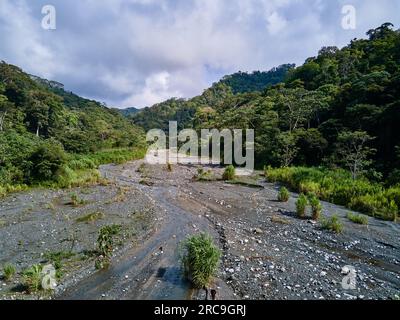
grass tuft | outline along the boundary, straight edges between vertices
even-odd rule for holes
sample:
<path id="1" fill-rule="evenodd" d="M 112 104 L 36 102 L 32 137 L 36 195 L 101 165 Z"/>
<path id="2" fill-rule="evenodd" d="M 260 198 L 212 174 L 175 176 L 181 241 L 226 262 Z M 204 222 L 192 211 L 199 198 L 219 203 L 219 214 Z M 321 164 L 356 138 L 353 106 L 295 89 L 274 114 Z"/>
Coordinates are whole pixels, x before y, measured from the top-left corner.
<path id="1" fill-rule="evenodd" d="M 104 217 L 104 213 L 100 212 L 94 212 L 89 214 L 88 214 L 84 216 L 77 218 L 76 221 L 78 223 L 87 223 L 94 222 L 98 220 L 103 218 Z"/>
<path id="2" fill-rule="evenodd" d="M 235 167 L 232 165 L 230 165 L 226 167 L 223 174 L 223 180 L 234 180 L 236 173 Z"/>
<path id="3" fill-rule="evenodd" d="M 217 270 L 219 261 L 221 254 L 220 250 L 215 245 L 211 237 L 205 234 L 201 234 L 199 235 L 191 236 L 183 243 L 184 253 L 182 260 L 186 274 L 196 288 L 202 288 L 208 285 Z"/>
<path id="4" fill-rule="evenodd" d="M 16 269 L 14 265 L 8 263 L 3 266 L 3 275 L 5 280 L 7 281 L 11 281 L 15 275 L 16 273 Z"/>
<path id="5" fill-rule="evenodd" d="M 322 229 L 327 230 L 329 230 L 338 234 L 342 233 L 343 231 L 343 225 L 340 221 L 339 217 L 337 215 L 333 215 L 330 219 L 323 218 L 321 221 L 321 225 Z"/>
<path id="6" fill-rule="evenodd" d="M 287 202 L 289 201 L 289 197 L 290 197 L 288 189 L 284 187 L 281 187 L 278 195 L 278 201 L 283 202 Z"/>
<path id="7" fill-rule="evenodd" d="M 306 196 L 304 194 L 300 194 L 300 195 L 296 203 L 296 212 L 298 217 L 300 218 L 304 218 L 306 214 L 306 209 L 308 204 L 308 200 Z"/>
<path id="8" fill-rule="evenodd" d="M 368 225 L 369 222 L 367 217 L 363 215 L 357 214 L 348 213 L 347 216 L 347 217 L 351 222 L 362 225 Z"/>

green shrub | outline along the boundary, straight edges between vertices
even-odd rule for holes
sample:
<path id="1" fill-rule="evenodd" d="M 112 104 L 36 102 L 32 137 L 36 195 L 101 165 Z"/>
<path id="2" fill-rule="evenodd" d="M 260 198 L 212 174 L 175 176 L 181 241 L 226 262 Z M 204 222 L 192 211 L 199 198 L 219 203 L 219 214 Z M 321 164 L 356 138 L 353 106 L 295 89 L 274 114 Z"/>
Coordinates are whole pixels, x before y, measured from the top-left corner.
<path id="1" fill-rule="evenodd" d="M 379 204 L 377 200 L 373 197 L 369 195 L 367 195 L 358 197 L 352 199 L 349 205 L 349 208 L 355 211 L 361 212 L 367 214 L 371 216 L 375 216 L 378 209 L 380 205 Z"/>
<path id="2" fill-rule="evenodd" d="M 26 185 L 13 185 L 7 184 L 5 185 L 0 185 L 0 198 L 5 197 L 7 194 L 12 193 L 24 191 L 28 189 L 28 186 Z"/>
<path id="3" fill-rule="evenodd" d="M 399 209 L 395 202 L 393 200 L 391 201 L 390 201 L 389 205 L 383 209 L 383 217 L 386 221 L 387 220 L 395 222 L 397 221 Z"/>
<path id="4" fill-rule="evenodd" d="M 16 269 L 14 265 L 10 264 L 7 264 L 3 266 L 3 275 L 5 280 L 8 281 L 12 280 L 12 279 L 16 273 Z"/>
<path id="5" fill-rule="evenodd" d="M 314 220 L 318 220 L 320 217 L 322 209 L 322 206 L 320 201 L 316 195 L 315 194 L 311 194 L 309 197 L 309 202 L 311 206 L 312 212 L 312 219 Z"/>
<path id="6" fill-rule="evenodd" d="M 307 194 L 311 193 L 319 195 L 320 193 L 320 187 L 319 183 L 314 182 L 310 181 L 306 181 L 304 182 L 300 182 L 299 187 L 299 191 L 302 193 Z"/>
<path id="7" fill-rule="evenodd" d="M 235 167 L 232 165 L 230 165 L 226 167 L 224 172 L 223 175 L 223 180 L 233 180 L 235 177 Z"/>
<path id="8" fill-rule="evenodd" d="M 337 215 L 333 215 L 330 219 L 323 218 L 321 221 L 321 225 L 322 229 L 329 230 L 336 233 L 342 233 L 343 231 L 343 225 L 340 221 L 339 217 Z"/>
<path id="9" fill-rule="evenodd" d="M 386 198 L 390 201 L 394 201 L 399 208 L 400 206 L 400 186 L 396 186 L 398 187 L 393 187 L 386 190 L 385 190 L 384 194 Z"/>
<path id="10" fill-rule="evenodd" d="M 57 182 L 49 186 L 61 188 L 66 188 L 83 187 L 92 185 L 97 184 L 102 181 L 100 173 L 97 169 L 77 170 L 73 170 L 67 166 L 65 166 L 60 170 L 60 174 L 57 180 Z"/>
<path id="11" fill-rule="evenodd" d="M 398 209 L 400 205 L 400 186 L 395 186 L 385 190 L 380 184 L 369 181 L 363 178 L 354 180 L 349 172 L 344 170 L 330 170 L 322 168 L 313 168 L 295 167 L 274 169 L 270 167 L 265 167 L 265 175 L 268 181 L 273 182 L 280 182 L 298 192 L 307 194 L 312 193 L 316 194 L 320 199 L 344 206 L 353 210 L 382 219 L 389 220 L 395 220 L 399 213 Z"/>
<path id="12" fill-rule="evenodd" d="M 110 258 L 113 250 L 114 242 L 114 236 L 118 234 L 121 230 L 121 226 L 117 225 L 111 225 L 109 226 L 105 226 L 100 229 L 99 234 L 97 241 L 98 251 L 99 255 L 95 261 L 95 265 L 96 269 L 103 269 L 109 266 L 110 262 Z"/>
<path id="13" fill-rule="evenodd" d="M 286 187 L 281 187 L 278 195 L 278 200 L 281 202 L 288 202 L 290 195 L 289 196 L 289 192 Z"/>
<path id="14" fill-rule="evenodd" d="M 71 196 L 71 200 L 70 204 L 74 206 L 78 206 L 83 205 L 86 203 L 83 199 L 79 198 L 77 194 L 76 193 L 72 193 Z"/>
<path id="15" fill-rule="evenodd" d="M 76 220 L 77 223 L 88 223 L 96 221 L 103 218 L 104 216 L 105 215 L 101 212 L 93 212 L 78 218 Z"/>
<path id="16" fill-rule="evenodd" d="M 205 172 L 203 168 L 198 168 L 197 173 L 194 177 L 195 180 L 200 181 L 212 181 L 216 179 L 214 177 L 211 170 L 206 171 Z"/>
<path id="17" fill-rule="evenodd" d="M 365 216 L 358 214 L 356 214 L 348 213 L 347 216 L 348 219 L 354 223 L 364 225 L 368 225 L 368 218 Z"/>
<path id="18" fill-rule="evenodd" d="M 188 238 L 184 243 L 184 254 L 182 260 L 186 274 L 196 288 L 201 288 L 208 285 L 211 279 L 215 274 L 217 270 L 219 261 L 221 254 L 219 249 L 215 246 L 211 237 L 205 234 L 201 234 Z"/>
<path id="19" fill-rule="evenodd" d="M 111 255 L 113 248 L 113 236 L 117 235 L 120 231 L 121 230 L 121 226 L 117 225 L 111 225 L 109 226 L 105 226 L 100 229 L 99 234 L 97 241 L 98 246 L 98 250 L 101 255 L 105 257 L 109 257 Z"/>
<path id="20" fill-rule="evenodd" d="M 63 274 L 62 269 L 64 260 L 67 260 L 75 256 L 75 253 L 68 251 L 61 251 L 57 252 L 48 252 L 44 254 L 44 257 L 47 261 L 48 262 L 52 264 L 56 270 L 56 276 L 59 280 L 61 278 Z"/>
<path id="21" fill-rule="evenodd" d="M 24 283 L 27 288 L 28 288 L 29 292 L 35 292 L 41 289 L 42 273 L 41 275 L 42 270 L 42 266 L 40 265 L 34 265 L 24 271 L 23 274 Z"/>
<path id="22" fill-rule="evenodd" d="M 296 208 L 297 216 L 301 218 L 304 218 L 306 214 L 306 208 L 308 204 L 308 202 L 307 197 L 303 194 L 301 194 L 298 199 L 296 203 Z"/>
<path id="23" fill-rule="evenodd" d="M 56 180 L 59 171 L 63 166 L 66 162 L 67 158 L 62 145 L 52 140 L 49 140 L 42 143 L 33 153 L 28 160 L 32 165 L 30 167 L 30 181 L 33 182 L 48 181 L 52 181 Z"/>

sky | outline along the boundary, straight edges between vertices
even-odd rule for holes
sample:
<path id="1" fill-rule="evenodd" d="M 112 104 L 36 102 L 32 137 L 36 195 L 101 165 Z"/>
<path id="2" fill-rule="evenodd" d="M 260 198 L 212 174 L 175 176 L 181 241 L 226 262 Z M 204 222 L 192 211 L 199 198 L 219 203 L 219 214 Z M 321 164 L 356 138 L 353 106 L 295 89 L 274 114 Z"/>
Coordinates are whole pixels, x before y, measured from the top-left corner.
<path id="1" fill-rule="evenodd" d="M 205 89 L 225 75 L 240 71 L 268 70 L 285 63 L 302 64 L 306 58 L 316 55 L 321 47 L 334 45 L 343 48 L 351 39 L 365 37 L 365 32 L 386 22 L 392 22 L 398 29 L 400 25 L 400 0 L 394 0 L 0 0 L 0 59 L 20 67 L 28 73 L 63 83 L 66 89 L 82 96 L 104 102 L 109 106 L 118 108 L 150 106 L 172 97 L 189 98 L 200 94 Z M 356 20 L 354 29 L 343 28 L 342 21 L 348 14 L 341 11 L 346 4 L 354 7 Z M 55 20 L 47 20 L 48 16 L 41 10 L 46 4 L 55 7 Z M 55 21 L 55 29 L 42 28 L 42 19 L 46 22 Z"/>

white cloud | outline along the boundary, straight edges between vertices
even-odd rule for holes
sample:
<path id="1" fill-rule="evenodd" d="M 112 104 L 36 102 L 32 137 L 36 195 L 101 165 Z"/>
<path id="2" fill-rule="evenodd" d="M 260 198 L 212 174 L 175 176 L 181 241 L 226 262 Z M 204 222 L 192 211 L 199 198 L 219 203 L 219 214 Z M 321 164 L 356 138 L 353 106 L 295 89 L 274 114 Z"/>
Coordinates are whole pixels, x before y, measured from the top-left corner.
<path id="1" fill-rule="evenodd" d="M 287 26 L 287 22 L 285 18 L 281 17 L 277 12 L 273 12 L 272 14 L 267 17 L 268 24 L 267 27 L 268 31 L 273 35 L 275 35 L 277 34 Z"/>
<path id="2" fill-rule="evenodd" d="M 103 0 L 101 4 L 96 0 L 67 1 L 59 0 L 51 1 L 57 11 L 57 31 L 48 31 L 41 29 L 41 6 L 49 3 L 44 0 L 0 0 L 0 59 L 20 66 L 28 72 L 63 82 L 70 91 L 120 107 L 134 106 L 141 107 L 175 96 L 190 97 L 200 93 L 223 74 L 241 71 L 265 70 L 283 63 L 301 63 L 308 57 L 315 54 L 324 45 L 344 45 L 354 37 L 362 37 L 367 30 L 387 21 L 400 25 L 400 2 L 396 0 L 381 0 L 379 4 L 372 0 L 352 0 L 357 10 L 359 26 L 356 31 L 344 31 L 341 27 L 341 7 L 347 0 L 324 1 L 315 0 Z"/>
<path id="3" fill-rule="evenodd" d="M 2 34 L 0 49 L 0 60 L 3 56 L 12 56 L 15 61 L 24 61 L 24 67 L 33 73 L 39 73 L 46 77 L 52 77 L 57 66 L 54 60 L 55 54 L 40 35 L 41 28 L 39 23 L 34 19 L 28 5 L 25 1 L 19 1 L 1 0 L 0 5 L 0 34 Z"/>
<path id="4" fill-rule="evenodd" d="M 136 93 L 128 98 L 123 102 L 123 105 L 128 106 L 140 105 L 143 106 L 150 106 L 154 104 L 168 99 L 172 97 L 180 97 L 183 95 L 179 91 L 175 91 L 170 88 L 170 74 L 165 71 L 150 76 L 146 79 L 144 88 L 140 92 Z"/>

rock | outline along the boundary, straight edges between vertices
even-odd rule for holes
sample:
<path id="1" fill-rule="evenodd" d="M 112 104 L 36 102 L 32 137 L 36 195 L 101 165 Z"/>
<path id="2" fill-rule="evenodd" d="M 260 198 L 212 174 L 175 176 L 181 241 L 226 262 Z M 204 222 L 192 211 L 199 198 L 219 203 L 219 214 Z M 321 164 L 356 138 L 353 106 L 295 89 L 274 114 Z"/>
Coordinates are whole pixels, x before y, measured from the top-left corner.
<path id="1" fill-rule="evenodd" d="M 258 234 L 263 234 L 263 231 L 259 228 L 255 228 L 253 231 L 253 233 Z"/>

